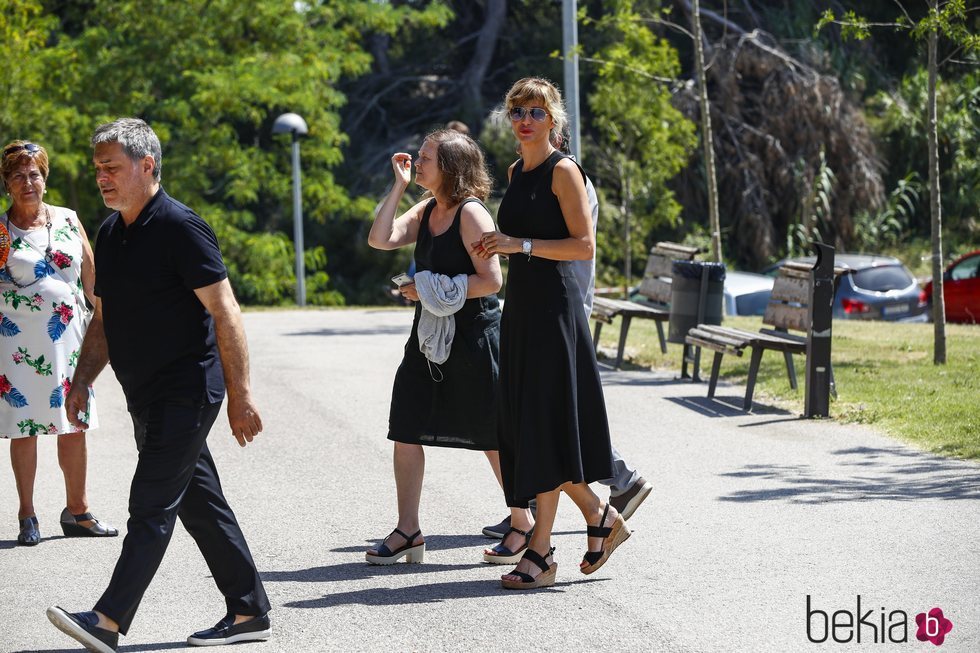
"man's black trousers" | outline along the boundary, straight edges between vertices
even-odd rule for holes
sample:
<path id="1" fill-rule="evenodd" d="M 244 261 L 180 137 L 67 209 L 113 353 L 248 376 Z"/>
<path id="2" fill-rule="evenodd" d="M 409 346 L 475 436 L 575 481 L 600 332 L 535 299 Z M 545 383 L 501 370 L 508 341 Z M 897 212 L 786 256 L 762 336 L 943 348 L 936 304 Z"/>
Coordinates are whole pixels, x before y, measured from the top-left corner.
<path id="1" fill-rule="evenodd" d="M 127 532 L 110 584 L 94 608 L 118 623 L 122 635 L 127 633 L 140 602 L 162 560 L 172 535 L 177 516 L 197 544 L 227 605 L 227 613 L 259 616 L 269 611 L 270 605 L 242 532 L 223 495 L 215 464 L 206 444 L 206 438 L 220 410 L 221 403 L 198 405 L 166 401 L 153 404 L 132 414 L 139 457 L 130 492 Z"/>

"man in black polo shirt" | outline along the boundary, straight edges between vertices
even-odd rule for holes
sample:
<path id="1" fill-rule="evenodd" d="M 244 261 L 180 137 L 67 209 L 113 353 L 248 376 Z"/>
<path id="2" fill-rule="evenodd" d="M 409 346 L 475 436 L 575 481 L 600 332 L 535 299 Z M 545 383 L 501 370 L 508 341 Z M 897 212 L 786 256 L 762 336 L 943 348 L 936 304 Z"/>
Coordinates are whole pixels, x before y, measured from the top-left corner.
<path id="1" fill-rule="evenodd" d="M 129 118 L 99 126 L 92 139 L 97 183 L 106 205 L 116 211 L 101 226 L 96 243 L 97 304 L 84 341 L 66 408 L 73 425 L 87 428 L 78 418 L 87 402 L 88 387 L 109 361 L 125 393 L 133 423 L 139 456 L 130 491 L 128 531 L 109 586 L 91 612 L 70 613 L 56 606 L 46 612 L 54 625 L 93 651 L 115 652 L 119 633 L 126 634 L 141 600 L 164 555 L 178 517 L 198 545 L 226 602 L 226 615 L 215 627 L 192 634 L 187 641 L 194 646 L 269 639 L 269 602 L 240 527 L 224 497 L 206 439 L 228 387 L 228 420 L 233 434 L 244 448 L 263 428 L 250 392 L 247 346 L 241 318 L 213 230 L 191 210 L 168 196 L 160 186 L 161 148 L 157 136 L 143 120 Z"/>

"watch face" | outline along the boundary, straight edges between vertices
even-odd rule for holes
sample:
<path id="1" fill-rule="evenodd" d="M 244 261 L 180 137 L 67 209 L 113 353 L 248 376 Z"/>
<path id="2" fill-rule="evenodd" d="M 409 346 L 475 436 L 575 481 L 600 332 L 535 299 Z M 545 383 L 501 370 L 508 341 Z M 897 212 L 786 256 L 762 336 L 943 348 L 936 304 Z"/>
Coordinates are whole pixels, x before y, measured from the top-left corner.
<path id="1" fill-rule="evenodd" d="M 532 248 L 532 241 L 527 239 L 522 242 L 522 252 L 526 255 L 530 255 Z"/>

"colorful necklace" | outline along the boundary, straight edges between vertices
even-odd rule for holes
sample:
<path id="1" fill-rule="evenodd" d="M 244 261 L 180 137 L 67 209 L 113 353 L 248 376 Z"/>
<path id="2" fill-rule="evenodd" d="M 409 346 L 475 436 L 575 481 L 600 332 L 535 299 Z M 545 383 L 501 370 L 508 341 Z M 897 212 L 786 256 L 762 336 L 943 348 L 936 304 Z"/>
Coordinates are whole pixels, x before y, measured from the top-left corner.
<path id="1" fill-rule="evenodd" d="M 52 237 L 51 233 L 52 227 L 51 213 L 46 204 L 43 204 L 46 219 L 45 224 L 47 232 L 47 245 L 44 254 L 44 260 L 49 267 L 52 256 Z M 36 278 L 31 282 L 27 284 L 21 284 L 14 278 L 9 268 L 9 256 L 8 260 L 4 262 L 4 277 L 18 288 L 22 289 L 32 286 L 42 279 L 46 274 Z M 5 215 L 7 232 L 10 233 L 10 219 L 8 210 Z"/>

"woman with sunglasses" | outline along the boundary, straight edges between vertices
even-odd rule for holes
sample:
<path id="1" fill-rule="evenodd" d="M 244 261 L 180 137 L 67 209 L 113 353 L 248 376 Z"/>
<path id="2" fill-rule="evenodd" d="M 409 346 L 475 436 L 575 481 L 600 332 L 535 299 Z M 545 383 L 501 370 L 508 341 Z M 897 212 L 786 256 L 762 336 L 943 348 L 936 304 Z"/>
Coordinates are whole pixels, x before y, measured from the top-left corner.
<path id="1" fill-rule="evenodd" d="M 560 92 L 550 81 L 528 77 L 513 84 L 504 101 L 522 157 L 508 169 L 509 185 L 498 210 L 498 231 L 487 232 L 471 246 L 480 256 L 509 255 L 508 281 L 501 325 L 501 351 L 498 431 L 504 490 L 508 506 L 521 509 L 534 497 L 537 504 L 536 523 L 525 553 L 513 571 L 500 577 L 505 589 L 528 589 L 554 585 L 557 569 L 550 539 L 562 490 L 576 503 L 587 524 L 587 549 L 579 569 L 584 574 L 594 573 L 630 534 L 621 515 L 590 490 L 588 483 L 612 477 L 611 447 L 602 388 L 586 315 L 582 309 L 582 294 L 570 261 L 591 259 L 595 244 L 584 174 L 577 164 L 557 151 L 552 143 L 555 132 L 560 134 L 566 119 Z"/>
<path id="2" fill-rule="evenodd" d="M 37 466 L 37 436 L 44 434 L 58 435 L 58 459 L 64 475 L 67 499 L 60 521 L 65 536 L 117 536 L 118 530 L 100 522 L 89 513 L 86 494 L 87 457 L 85 435 L 70 424 L 63 406 L 70 385 L 84 333 L 83 318 L 86 312 L 84 295 L 93 301 L 94 273 L 92 250 L 80 221 L 72 210 L 44 203 L 49 164 L 45 149 L 27 141 L 13 141 L 3 148 L 0 158 L 0 179 L 11 203 L 0 219 L 0 240 L 7 238 L 10 244 L 5 260 L 0 261 L 0 402 L 0 438 L 10 438 L 10 455 L 19 498 L 19 545 L 32 546 L 40 542 L 39 524 L 32 499 Z M 88 424 L 97 424 L 94 401 L 89 406 Z"/>

